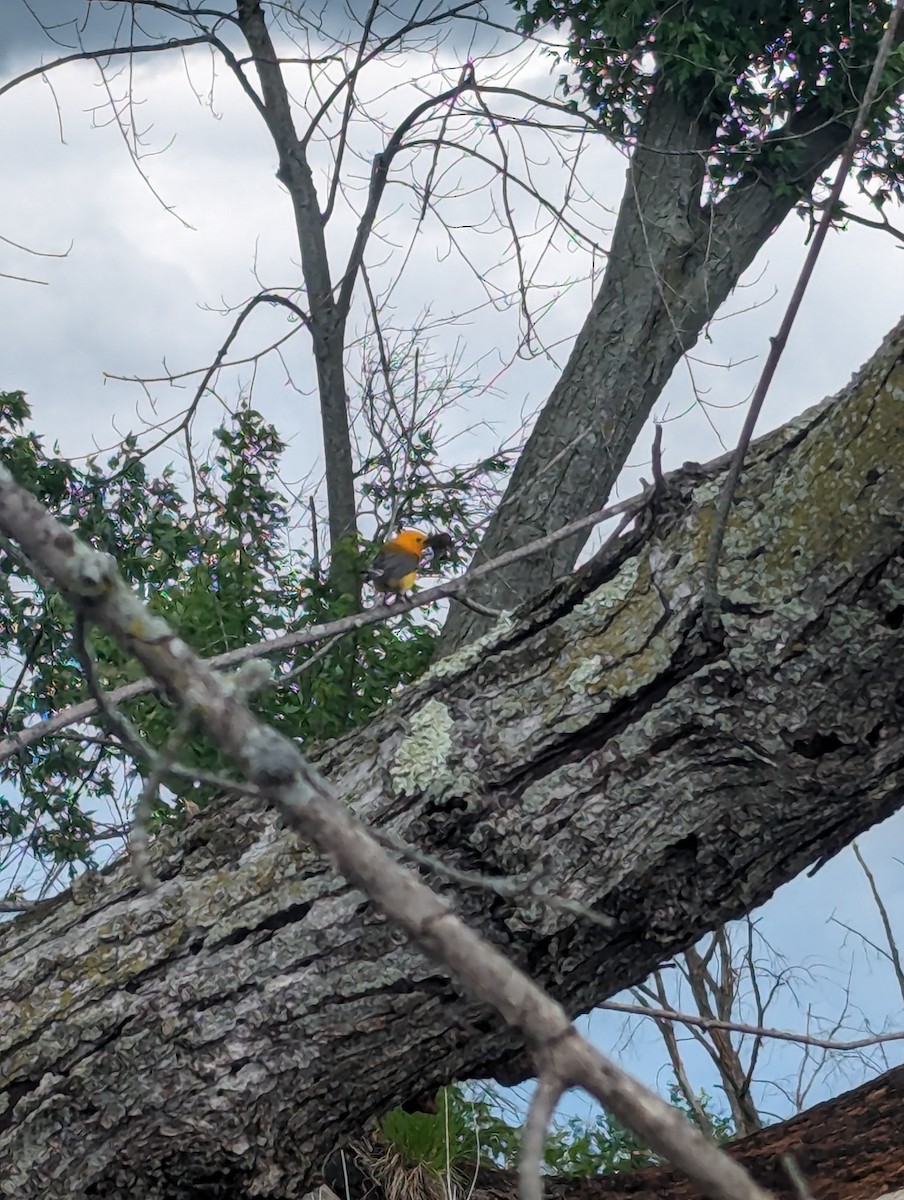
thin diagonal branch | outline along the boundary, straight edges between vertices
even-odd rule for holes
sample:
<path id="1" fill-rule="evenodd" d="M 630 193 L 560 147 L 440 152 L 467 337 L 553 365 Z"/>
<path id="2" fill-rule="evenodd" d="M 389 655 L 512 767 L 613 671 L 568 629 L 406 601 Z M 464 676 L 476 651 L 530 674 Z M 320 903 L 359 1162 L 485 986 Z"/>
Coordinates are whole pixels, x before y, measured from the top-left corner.
<path id="1" fill-rule="evenodd" d="M 833 219 L 833 212 L 838 202 L 877 96 L 882 73 L 895 42 L 898 25 L 904 12 L 904 0 L 896 0 L 878 48 L 872 70 L 838 166 L 835 177 L 817 228 L 778 332 L 772 340 L 769 353 L 756 387 L 731 465 L 721 493 L 705 569 L 703 589 L 704 619 L 712 635 L 717 636 L 720 625 L 717 571 L 729 515 L 740 476 L 757 421 Z"/>
<path id="2" fill-rule="evenodd" d="M 0 96 L 29 79 L 42 76 L 55 69 L 79 61 L 96 61 L 119 56 L 162 52 L 181 47 L 203 44 L 212 44 L 222 49 L 222 43 L 213 35 L 206 34 L 184 38 L 170 39 L 157 43 L 135 44 L 119 47 L 107 47 L 101 50 L 93 51 L 84 50 L 67 55 L 21 73 L 0 86 Z"/>
<path id="3" fill-rule="evenodd" d="M 604 1001 L 597 1006 L 602 1009 L 647 1018 L 660 1022 L 670 1022 L 706 1030 L 718 1029 L 763 1038 L 785 1041 L 831 1051 L 851 1052 L 885 1043 L 904 1040 L 904 1030 L 891 1031 L 846 1041 L 820 1037 L 798 1031 L 789 1031 L 732 1021 L 723 1021 L 693 1013 L 685 1013 L 669 1008 L 655 1008 L 647 1004 L 633 1004 L 617 1001 Z"/>
<path id="4" fill-rule="evenodd" d="M 851 848 L 866 878 L 870 892 L 879 914 L 885 936 L 888 949 L 887 955 L 893 966 L 900 993 L 904 1002 L 904 968 L 896 939 L 887 908 L 883 900 L 874 876 L 861 853 L 858 845 L 855 841 Z"/>

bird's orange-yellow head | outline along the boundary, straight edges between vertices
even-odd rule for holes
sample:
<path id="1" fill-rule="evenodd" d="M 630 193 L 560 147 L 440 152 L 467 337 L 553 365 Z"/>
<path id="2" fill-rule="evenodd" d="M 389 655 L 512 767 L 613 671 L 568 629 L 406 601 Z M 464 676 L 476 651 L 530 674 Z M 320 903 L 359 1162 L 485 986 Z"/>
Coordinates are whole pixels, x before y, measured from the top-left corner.
<path id="1" fill-rule="evenodd" d="M 429 541 L 428 536 L 419 530 L 411 529 L 402 529 L 385 544 L 397 550 L 413 554 L 420 558 L 427 546 Z"/>

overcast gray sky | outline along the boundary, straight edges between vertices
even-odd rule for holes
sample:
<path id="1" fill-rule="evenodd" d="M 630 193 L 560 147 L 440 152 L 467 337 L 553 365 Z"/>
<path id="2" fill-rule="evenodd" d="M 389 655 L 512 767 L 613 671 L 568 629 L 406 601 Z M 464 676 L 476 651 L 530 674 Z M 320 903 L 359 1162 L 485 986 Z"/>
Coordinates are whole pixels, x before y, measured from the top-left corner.
<path id="1" fill-rule="evenodd" d="M 275 155 L 264 126 L 237 87 L 204 50 L 153 55 L 136 63 L 131 81 L 147 156 L 138 170 L 106 108 L 108 97 L 95 66 L 83 62 L 28 81 L 0 98 L 0 235 L 34 251 L 65 257 L 36 257 L 0 240 L 0 272 L 43 282 L 1 278 L 0 388 L 27 391 L 39 430 L 71 456 L 116 443 L 119 431 L 177 412 L 189 392 L 153 386 L 154 411 L 141 388 L 104 375 L 151 376 L 203 367 L 213 358 L 232 321 L 218 309 L 243 303 L 261 285 L 291 285 L 299 276 L 290 205 L 275 177 Z M 458 437 L 449 454 L 472 459 L 515 434 L 548 395 L 593 296 L 592 256 L 565 237 L 546 247 L 545 233 L 528 242 L 540 336 L 549 351 L 530 359 L 517 355 L 518 307 L 487 294 L 515 280 L 505 230 L 493 232 L 491 191 L 486 174 L 460 163 L 442 181 L 462 194 L 445 205 L 455 237 L 430 217 L 416 239 L 413 194 L 399 182 L 388 190 L 373 278 L 386 285 L 404 252 L 411 257 L 390 301 L 402 326 L 428 309 L 438 322 L 437 350 L 461 356 L 475 378 L 447 425 Z M 692 356 L 676 373 L 654 415 L 663 420 L 665 465 L 709 458 L 734 443 L 749 395 L 803 259 L 806 226 L 793 215 L 766 247 Z M 764 411 L 763 432 L 843 386 L 902 313 L 904 288 L 900 242 L 857 226 L 830 236 Z M 762 911 L 763 928 L 789 962 L 825 964 L 810 995 L 828 1013 L 850 976 L 854 1000 L 876 1024 L 904 1024 L 901 999 L 892 977 L 829 920 L 833 913 L 878 941 L 882 929 L 849 851 L 814 877 L 789 884 Z M 487 31 L 475 45 L 464 25 L 434 61 L 414 54 L 405 65 L 374 65 L 360 89 L 372 112 L 391 126 L 424 94 L 447 87 L 470 52 L 482 77 L 508 71 L 524 90 L 549 91 L 556 73 L 546 58 L 496 57 Z M 310 351 L 301 334 L 256 371 L 242 366 L 222 381 L 224 400 L 253 385 L 255 402 L 290 438 L 285 477 L 299 480 L 317 465 L 320 424 L 312 392 Z M 589 193 L 580 217 L 606 244 L 625 177 L 621 155 L 598 140 L 588 147 L 578 174 Z M 20 0 L 5 0 L 0 13 L 0 83 L 58 54 Z M 348 250 L 372 157 L 383 145 L 379 124 L 361 123 L 347 168 L 350 191 L 329 230 L 334 267 Z M 861 841 L 903 936 L 902 818 L 898 816 Z M 289 329 L 283 314 L 259 310 L 236 347 L 240 357 Z M 650 1034 L 642 1034 L 627 1052 L 628 1064 L 658 1083 L 663 1056 Z M 643 432 L 619 490 L 628 495 L 648 468 L 652 427 Z M 60 24 L 59 38 L 74 45 L 64 20 L 84 12 L 83 0 L 47 0 L 37 9 Z M 551 155 L 533 170 L 554 199 L 562 196 L 568 173 Z M 85 37 L 95 46 L 115 33 L 116 13 L 96 9 Z M 595 1015 L 590 1028 L 607 1047 L 618 1038 L 616 1019 Z M 787 994 L 772 1019 L 795 1028 L 804 1020 Z M 209 396 L 202 407 L 199 436 L 220 422 L 222 408 Z M 537 215 L 523 196 L 516 210 L 527 231 Z M 849 1079 L 827 1079 L 811 1098 L 848 1087 Z M 778 1049 L 779 1069 L 793 1069 L 787 1049 Z M 127 82 L 120 76 L 111 86 L 118 101 Z M 690 372 L 707 403 L 695 402 Z"/>

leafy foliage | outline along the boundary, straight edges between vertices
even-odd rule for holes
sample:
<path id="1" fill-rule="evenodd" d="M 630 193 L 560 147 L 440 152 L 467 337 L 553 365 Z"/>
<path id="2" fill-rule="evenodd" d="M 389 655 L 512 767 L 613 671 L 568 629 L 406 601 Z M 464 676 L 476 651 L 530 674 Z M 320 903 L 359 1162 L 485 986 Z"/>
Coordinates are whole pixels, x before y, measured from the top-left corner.
<path id="1" fill-rule="evenodd" d="M 773 178 L 776 187 L 793 187 L 797 178 L 798 136 L 837 121 L 849 122 L 868 79 L 879 40 L 893 5 L 887 0 L 800 0 L 711 0 L 707 3 L 655 4 L 640 0 L 512 0 L 525 30 L 533 32 L 546 23 L 568 26 L 566 62 L 572 74 L 561 79 L 566 92 L 580 90 L 614 140 L 624 144 L 639 136 L 652 94 L 659 85 L 681 101 L 689 115 L 710 131 L 713 146 L 708 175 L 715 194 L 755 173 Z M 892 197 L 902 200 L 901 94 L 904 89 L 904 47 L 900 43 L 892 54 L 883 77 L 881 97 L 859 156 L 859 182 L 879 207 Z"/>
<path id="2" fill-rule="evenodd" d="M 503 1113 L 494 1094 L 454 1085 L 437 1092 L 435 1113 L 409 1113 L 398 1107 L 384 1117 L 380 1126 L 381 1141 L 396 1148 L 403 1168 L 423 1167 L 439 1176 L 453 1166 L 487 1160 L 501 1167 L 514 1168 L 519 1158 L 522 1129 L 517 1117 Z M 572 1117 L 549 1132 L 545 1151 L 545 1165 L 551 1174 L 587 1177 L 626 1171 L 657 1164 L 660 1160 L 610 1114 L 603 1112 L 590 1122 Z M 713 1110 L 712 1099 L 703 1091 L 699 1101 L 719 1142 L 729 1139 L 734 1132 L 729 1118 Z M 670 1102 L 694 1122 L 694 1112 L 682 1101 L 675 1085 L 670 1088 Z"/>
<path id="3" fill-rule="evenodd" d="M 208 455 L 180 478 L 174 465 L 152 474 L 132 436 L 106 461 L 91 457 L 81 466 L 45 450 L 42 440 L 28 428 L 30 413 L 23 393 L 0 393 L 0 454 L 15 476 L 53 512 L 97 547 L 113 554 L 125 579 L 205 657 L 348 614 L 357 598 L 336 594 L 317 549 L 293 547 L 294 500 L 279 479 L 284 444 L 275 428 L 250 406 L 242 405 L 215 433 Z M 121 746 L 87 725 L 51 742 L 30 747 L 0 769 L 0 870 L 12 880 L 16 861 L 35 858 L 45 871 L 75 873 L 77 864 L 98 865 L 98 839 L 121 836 L 141 780 Z M 416 678 L 429 660 L 441 619 L 435 609 L 403 615 L 345 637 L 327 649 L 317 644 L 276 658 L 273 671 L 296 677 L 255 694 L 253 705 L 271 724 L 307 743 L 337 736 L 370 717 L 401 686 Z M 88 696 L 73 643 L 73 614 L 57 594 L 45 594 L 21 563 L 0 547 L 0 643 L 4 648 L 0 727 L 10 732 Z M 460 540 L 459 554 L 471 553 L 468 531 L 478 524 L 470 488 L 432 461 L 432 430 L 426 426 L 419 445 L 426 469 L 409 495 L 409 511 L 428 528 L 451 523 Z M 174 732 L 172 712 L 153 695 L 122 704 L 121 710 L 150 749 L 162 747 Z M 99 681 L 109 690 L 142 674 L 109 639 L 96 634 L 91 643 Z M 203 805 L 210 791 L 170 779 L 154 810 L 152 824 L 179 818 L 187 800 Z M 223 771 L 225 765 L 204 740 L 189 730 L 179 743 L 178 762 L 202 771 Z M 366 464 L 361 485 L 377 492 L 390 465 Z M 356 543 L 350 547 L 362 573 L 373 546 Z"/>
<path id="4" fill-rule="evenodd" d="M 422 1166 L 440 1175 L 449 1164 L 474 1159 L 477 1149 L 476 1132 L 481 1128 L 483 1112 L 476 1103 L 469 1101 L 462 1089 L 456 1085 L 439 1089 L 436 1099 L 436 1113 L 415 1112 L 410 1113 L 400 1108 L 394 1109 L 384 1116 L 380 1124 L 381 1139 L 398 1150 L 403 1165 L 407 1167 Z"/>

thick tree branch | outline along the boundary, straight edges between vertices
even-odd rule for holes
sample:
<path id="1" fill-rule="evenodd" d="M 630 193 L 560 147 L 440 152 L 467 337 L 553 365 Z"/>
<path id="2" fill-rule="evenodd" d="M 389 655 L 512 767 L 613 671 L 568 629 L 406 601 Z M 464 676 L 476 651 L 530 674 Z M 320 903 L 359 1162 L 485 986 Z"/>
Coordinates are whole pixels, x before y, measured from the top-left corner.
<path id="1" fill-rule="evenodd" d="M 557 1094 L 569 1086 L 582 1086 L 655 1149 L 686 1171 L 714 1200 L 768 1200 L 768 1194 L 669 1105 L 635 1081 L 577 1034 L 560 1005 L 454 913 L 453 908 L 382 848 L 372 834 L 339 801 L 337 794 L 293 744 L 251 715 L 238 688 L 219 677 L 129 591 L 108 555 L 89 548 L 48 512 L 0 466 L 0 527 L 38 562 L 77 609 L 78 619 L 94 623 L 142 663 L 180 710 L 184 721 L 197 724 L 281 813 L 287 824 L 328 854 L 345 878 L 358 884 L 373 903 L 461 985 L 491 1007 L 530 1045 L 555 1084 L 542 1086 L 529 1126 L 521 1194 L 528 1200 L 543 1192 L 538 1180 L 527 1179 L 528 1168 L 539 1172 L 543 1130 Z M 79 1164 L 60 1160 L 58 1139 L 46 1143 L 11 1114 L 12 1145 L 7 1147 L 4 1191 L 12 1183 L 20 1197 L 69 1197 L 74 1190 L 108 1190 L 130 1168 L 136 1179 L 161 1165 L 143 1156 L 137 1163 L 128 1148 L 108 1138 Z M 84 647 L 85 670 L 94 677 L 88 647 Z"/>
<path id="2" fill-rule="evenodd" d="M 348 829 L 353 852 L 341 860 L 354 877 L 372 884 L 373 843 L 327 795 L 339 795 L 374 828 L 464 871 L 517 876 L 538 868 L 575 911 L 464 886 L 454 892 L 456 910 L 556 996 L 570 1015 L 591 1007 L 728 919 L 762 902 L 784 881 L 896 809 L 904 795 L 904 739 L 900 711 L 904 577 L 904 457 L 899 404 L 904 385 L 904 323 L 850 389 L 754 447 L 726 539 L 719 585 L 731 605 L 721 648 L 702 637 L 699 573 L 723 476 L 701 468 L 671 477 L 656 516 L 635 537 L 539 599 L 530 613 L 435 669 L 367 729 L 324 750 L 313 773 L 251 718 L 208 669 L 179 648 L 171 695 L 187 698 L 211 733 L 245 756 L 246 769 L 297 818 L 297 773 L 314 796 L 304 818 L 308 839 Z M 173 1195 L 172 1187 L 227 1181 L 236 1195 L 291 1195 L 354 1122 L 455 1077 L 525 1074 L 524 1039 L 395 935 L 369 905 L 305 843 L 247 797 L 218 804 L 149 848 L 155 892 L 141 895 L 127 865 L 84 877 L 74 890 L 3 928 L 0 967 L 0 1159 L 0 1185 L 23 1197 L 51 1195 L 61 1180 L 115 1179 L 134 1195 Z M 407 927 L 471 986 L 475 943 L 458 940 L 451 959 L 436 939 L 458 925 L 437 899 L 429 916 L 407 874 L 403 890 Z M 514 972 L 505 1004 L 535 1045 L 568 1028 L 555 1004 L 536 1009 L 526 980 Z M 148 668 L 158 667 L 178 644 L 136 613 L 130 631 Z M 567 1034 L 553 1069 L 613 1099 L 602 1066 L 582 1075 Z M 97 585 L 92 618 L 103 617 L 115 589 L 104 572 L 89 572 Z M 483 974 L 476 994 L 499 979 L 494 969 Z M 603 923 L 582 920 L 581 908 L 606 915 Z M 75 545 L 67 531 L 56 548 L 63 555 Z"/>

